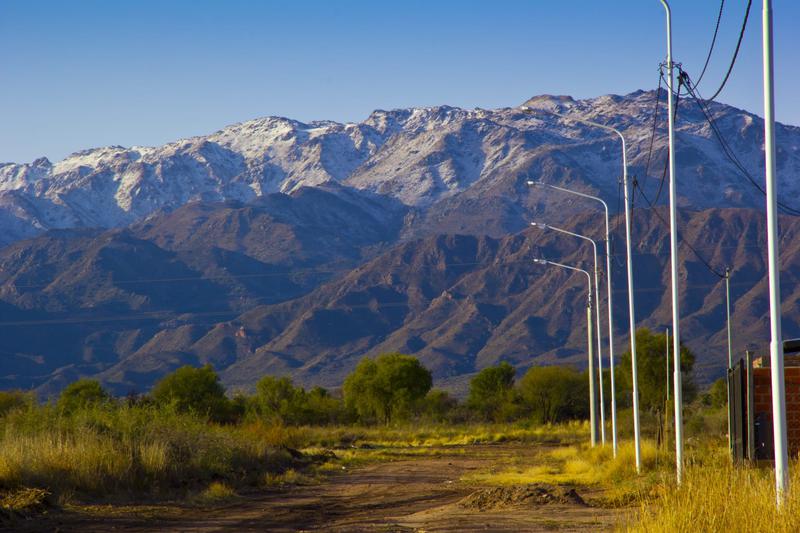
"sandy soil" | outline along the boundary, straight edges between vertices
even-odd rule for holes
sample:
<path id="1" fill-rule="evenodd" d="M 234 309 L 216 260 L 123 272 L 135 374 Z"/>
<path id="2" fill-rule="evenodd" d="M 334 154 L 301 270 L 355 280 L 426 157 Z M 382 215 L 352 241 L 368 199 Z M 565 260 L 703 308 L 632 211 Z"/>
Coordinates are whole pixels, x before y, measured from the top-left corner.
<path id="1" fill-rule="evenodd" d="M 534 445 L 513 445 L 472 446 L 465 449 L 437 449 L 426 455 L 365 466 L 331 476 L 319 484 L 294 487 L 250 494 L 229 505 L 212 509 L 185 507 L 133 507 L 124 512 L 87 514 L 76 512 L 56 513 L 46 519 L 29 522 L 16 530 L 41 531 L 75 531 L 83 533 L 112 531 L 133 532 L 176 531 L 185 532 L 236 532 L 263 531 L 286 532 L 318 531 L 329 532 L 458 532 L 481 531 L 601 531 L 611 529 L 624 518 L 627 510 L 607 509 L 570 501 L 543 504 L 535 501 L 505 502 L 483 510 L 465 505 L 461 500 L 486 487 L 459 481 L 466 474 L 502 466 L 537 455 Z M 584 487 L 576 487 L 578 493 L 587 501 L 597 494 Z"/>

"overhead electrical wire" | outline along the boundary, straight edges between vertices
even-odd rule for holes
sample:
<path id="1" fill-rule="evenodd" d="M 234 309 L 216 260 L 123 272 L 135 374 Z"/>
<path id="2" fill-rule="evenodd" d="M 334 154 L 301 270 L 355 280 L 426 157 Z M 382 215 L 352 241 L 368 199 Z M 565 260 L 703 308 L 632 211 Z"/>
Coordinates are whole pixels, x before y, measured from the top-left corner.
<path id="1" fill-rule="evenodd" d="M 700 261 L 700 262 L 704 264 L 709 271 L 717 276 L 721 279 L 725 279 L 725 274 L 718 271 L 699 253 L 698 249 L 694 247 L 684 238 L 681 242 L 687 246 Z M 634 189 L 637 189 L 642 197 L 650 207 L 654 215 L 667 227 L 669 227 L 669 223 L 665 220 L 650 201 L 641 187 L 638 187 L 638 182 L 634 181 Z"/>
<path id="2" fill-rule="evenodd" d="M 721 0 L 720 6 L 715 28 L 712 39 L 706 59 L 700 75 L 699 76 L 697 82 L 698 86 L 701 82 L 701 81 L 705 74 L 711 59 L 714 48 L 717 38 L 721 20 L 724 8 L 725 0 Z"/>
<path id="3" fill-rule="evenodd" d="M 735 50 L 727 71 L 719 87 L 713 95 L 707 101 L 713 101 L 723 90 L 731 74 L 737 59 L 747 24 L 752 3 L 752 0 L 748 0 L 744 18 L 737 42 Z"/>
<path id="4" fill-rule="evenodd" d="M 684 86 L 701 111 L 720 145 L 725 156 L 734 166 L 744 178 L 745 177 L 762 195 L 766 195 L 766 191 L 762 186 L 750 173 L 738 158 L 735 152 L 726 141 L 719 128 L 708 105 L 708 100 L 704 100 L 697 89 L 695 84 L 692 83 L 688 73 L 683 72 L 682 76 L 685 80 Z M 798 216 L 800 216 L 800 210 L 778 201 L 777 203 L 779 208 L 786 213 Z"/>

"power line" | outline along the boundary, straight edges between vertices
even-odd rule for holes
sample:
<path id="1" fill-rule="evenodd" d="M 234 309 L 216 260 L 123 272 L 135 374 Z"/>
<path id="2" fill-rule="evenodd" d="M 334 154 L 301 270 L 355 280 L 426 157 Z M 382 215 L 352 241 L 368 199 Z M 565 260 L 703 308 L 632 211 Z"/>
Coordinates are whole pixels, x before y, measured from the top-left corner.
<path id="1" fill-rule="evenodd" d="M 738 56 L 738 55 L 745 31 L 747 24 L 752 3 L 752 0 L 748 0 L 745 14 L 743 22 L 732 59 L 726 74 L 717 90 L 709 100 L 712 101 L 722 92 L 731 74 Z"/>
<path id="2" fill-rule="evenodd" d="M 725 2 L 725 0 L 721 0 L 720 7 L 717 19 L 715 28 L 710 46 L 703 68 L 699 77 L 698 76 L 697 84 L 699 85 L 703 77 L 706 72 L 708 66 L 713 52 L 717 37 Z"/>
<path id="3" fill-rule="evenodd" d="M 723 274 L 714 269 L 708 261 L 700 255 L 700 254 L 685 238 L 682 241 L 706 267 L 711 272 L 721 279 L 725 279 L 725 274 Z M 642 188 L 638 186 L 638 182 L 634 181 L 634 189 L 637 189 L 643 198 L 651 208 L 654 214 L 665 226 L 669 227 L 668 223 L 655 208 L 646 195 Z"/>
<path id="4" fill-rule="evenodd" d="M 725 156 L 736 168 L 762 195 L 766 195 L 766 191 L 748 171 L 724 138 L 715 121 L 706 101 L 702 99 L 695 85 L 692 83 L 688 73 L 681 72 L 681 77 L 685 78 L 684 86 L 686 87 L 688 92 L 700 109 L 719 143 Z M 786 213 L 794 215 L 800 216 L 800 210 L 794 208 L 778 201 L 778 207 Z"/>

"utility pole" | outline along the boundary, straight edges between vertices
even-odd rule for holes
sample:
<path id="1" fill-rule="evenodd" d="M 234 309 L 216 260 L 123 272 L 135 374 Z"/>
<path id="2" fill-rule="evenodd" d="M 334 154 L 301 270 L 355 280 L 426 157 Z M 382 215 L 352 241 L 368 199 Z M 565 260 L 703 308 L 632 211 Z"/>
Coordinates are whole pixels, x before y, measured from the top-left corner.
<path id="1" fill-rule="evenodd" d="M 587 278 L 587 317 L 589 368 L 590 419 L 591 431 L 591 444 L 594 448 L 597 443 L 597 419 L 596 415 L 597 407 L 597 398 L 595 390 L 594 362 L 593 353 L 592 312 L 592 287 L 591 276 L 589 272 L 583 269 L 539 258 L 533 258 L 534 263 L 545 265 L 550 265 L 570 270 L 570 271 L 583 273 Z"/>
<path id="2" fill-rule="evenodd" d="M 588 353 L 590 386 L 589 388 L 590 403 L 591 444 L 593 448 L 597 443 L 597 429 L 596 398 L 594 372 L 593 338 L 592 323 L 592 310 L 591 287 L 589 291 L 587 310 Z"/>
<path id="3" fill-rule="evenodd" d="M 597 242 L 593 239 L 584 235 L 573 232 L 544 223 L 536 222 L 532 222 L 531 226 L 546 230 L 552 230 L 558 233 L 564 234 L 581 239 L 590 243 L 593 249 L 594 269 L 595 301 L 594 308 L 597 326 L 597 350 L 599 393 L 599 409 L 601 442 L 604 446 L 606 442 L 605 428 L 604 405 L 602 353 L 601 333 L 599 280 L 600 271 L 598 259 Z M 590 372 L 592 367 L 594 365 L 590 365 Z"/>
<path id="4" fill-rule="evenodd" d="M 629 321 L 632 377 L 632 404 L 634 428 L 634 440 L 636 469 L 637 473 L 641 473 L 641 441 L 638 386 L 638 369 L 635 330 L 635 312 L 633 282 L 630 199 L 627 169 L 626 140 L 619 129 L 581 118 L 566 116 L 551 112 L 550 113 L 565 119 L 586 124 L 609 131 L 617 135 L 621 141 L 622 155 L 622 176 L 624 195 L 625 223 L 626 235 L 626 251 Z M 532 109 L 524 106 L 523 110 L 529 111 Z"/>
<path id="5" fill-rule="evenodd" d="M 613 457 L 617 456 L 618 447 L 617 430 L 617 412 L 616 405 L 614 339 L 612 294 L 612 268 L 609 211 L 607 203 L 598 197 L 561 187 L 537 181 L 528 180 L 527 184 L 531 186 L 548 188 L 599 202 L 604 207 L 605 222 L 605 241 L 606 247 L 607 297 L 609 356 L 610 394 L 610 402 L 612 434 Z M 602 359 L 600 365 L 600 380 L 601 394 L 603 390 L 602 371 Z M 603 404 L 602 393 L 601 395 L 601 404 Z M 523 107 L 524 111 L 531 109 Z M 600 327 L 598 324 L 598 338 Z M 599 307 L 599 295 L 597 298 Z"/>
<path id="6" fill-rule="evenodd" d="M 770 344 L 774 449 L 776 493 L 778 508 L 783 505 L 788 489 L 788 448 L 786 426 L 785 386 L 784 375 L 784 357 L 782 341 L 778 228 L 776 178 L 774 116 L 772 0 L 763 0 L 762 24 L 763 34 L 763 77 L 764 99 L 766 197 L 768 246 L 768 263 L 771 337 Z"/>
<path id="7" fill-rule="evenodd" d="M 674 378 L 673 395 L 674 393 L 676 464 L 676 476 L 678 485 L 682 482 L 683 466 L 682 402 L 682 393 L 680 359 L 679 298 L 678 284 L 677 207 L 675 172 L 674 126 L 673 107 L 674 103 L 673 88 L 674 79 L 672 53 L 672 24 L 670 7 L 666 0 L 660 0 L 666 12 L 668 91 L 668 133 L 669 155 L 669 176 L 670 246 L 673 340 Z"/>
<path id="8" fill-rule="evenodd" d="M 732 392 L 730 388 L 730 374 L 733 364 L 732 346 L 731 337 L 731 324 L 730 301 L 730 269 L 728 266 L 725 271 L 726 297 L 726 319 L 727 327 L 728 361 L 726 375 L 726 383 L 729 403 L 728 408 L 728 433 L 729 445 L 732 461 L 734 456 L 733 441 L 733 423 L 731 415 L 731 406 Z"/>

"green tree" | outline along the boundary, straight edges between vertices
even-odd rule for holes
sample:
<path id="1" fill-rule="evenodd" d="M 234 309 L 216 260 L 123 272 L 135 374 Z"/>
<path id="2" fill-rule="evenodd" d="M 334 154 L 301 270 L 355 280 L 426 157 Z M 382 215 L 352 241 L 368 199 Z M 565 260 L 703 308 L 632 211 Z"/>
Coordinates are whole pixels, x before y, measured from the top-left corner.
<path id="1" fill-rule="evenodd" d="M 263 376 L 256 385 L 257 400 L 262 414 L 285 423 L 292 423 L 298 420 L 304 401 L 305 391 L 300 387 L 295 387 L 289 377 Z"/>
<path id="2" fill-rule="evenodd" d="M 80 379 L 67 386 L 62 392 L 58 401 L 58 407 L 62 412 L 69 413 L 91 406 L 100 404 L 109 401 L 111 397 L 103 388 L 98 380 L 88 379 Z"/>
<path id="3" fill-rule="evenodd" d="M 666 334 L 653 334 L 648 328 L 640 328 L 636 332 L 639 402 L 641 409 L 646 409 L 656 413 L 662 413 L 665 407 L 667 386 L 667 359 L 669 360 L 669 370 L 670 388 L 672 388 L 672 338 L 670 338 L 670 349 L 667 357 Z M 695 360 L 694 354 L 682 344 L 680 354 L 682 378 L 682 388 L 685 405 L 690 403 L 696 395 L 696 387 L 692 378 L 692 371 Z M 630 350 L 622 354 L 616 375 L 620 391 L 630 394 L 632 390 L 631 365 L 631 359 Z"/>
<path id="4" fill-rule="evenodd" d="M 499 420 L 507 414 L 513 404 L 514 394 L 513 386 L 514 386 L 515 369 L 508 362 L 503 362 L 496 366 L 483 369 L 471 380 L 467 405 L 485 418 L 493 420 Z"/>
<path id="5" fill-rule="evenodd" d="M 153 398 L 159 405 L 169 405 L 182 412 L 191 412 L 220 422 L 230 420 L 232 413 L 231 405 L 225 394 L 225 389 L 219 382 L 219 377 L 210 365 L 198 368 L 187 365 L 180 368 L 169 374 L 156 383 L 151 392 Z"/>
<path id="6" fill-rule="evenodd" d="M 724 377 L 718 379 L 712 383 L 707 393 L 707 404 L 717 408 L 726 406 L 728 402 L 728 386 L 726 378 Z"/>
<path id="7" fill-rule="evenodd" d="M 424 398 L 424 402 L 423 415 L 429 420 L 436 422 L 444 422 L 450 420 L 454 411 L 458 406 L 458 401 L 454 398 L 446 391 L 439 389 L 431 389 Z"/>
<path id="8" fill-rule="evenodd" d="M 520 381 L 518 389 L 525 406 L 529 409 L 533 418 L 542 423 L 554 423 L 566 420 L 584 418 L 588 416 L 589 397 L 588 374 L 579 372 L 572 368 L 560 366 L 534 366 L 529 369 Z"/>
<path id="9" fill-rule="evenodd" d="M 354 371 L 346 378 L 343 387 L 345 404 L 355 412 L 362 421 L 378 420 L 387 424 L 393 420 L 409 416 L 431 388 L 432 382 L 431 373 L 414 357 L 397 353 L 382 354 L 375 359 L 365 358 L 361 360 Z"/>

